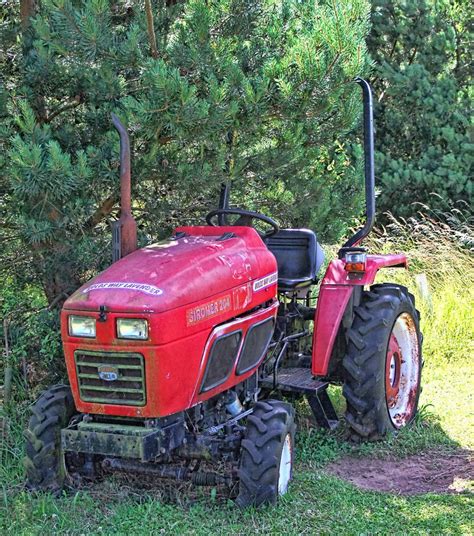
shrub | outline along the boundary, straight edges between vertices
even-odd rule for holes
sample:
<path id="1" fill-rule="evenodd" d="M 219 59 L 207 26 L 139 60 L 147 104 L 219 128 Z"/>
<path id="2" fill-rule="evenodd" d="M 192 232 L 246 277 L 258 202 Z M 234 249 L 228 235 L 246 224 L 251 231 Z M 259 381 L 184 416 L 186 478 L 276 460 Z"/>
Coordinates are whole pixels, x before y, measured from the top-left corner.
<path id="1" fill-rule="evenodd" d="M 472 79 L 470 67 L 469 38 L 470 3 L 465 0 L 423 0 L 415 2 L 403 0 L 373 0 L 372 5 L 372 29 L 368 41 L 369 50 L 375 62 L 373 80 L 376 95 L 377 150 L 376 157 L 377 180 L 380 186 L 379 206 L 381 213 L 389 209 L 398 217 L 414 216 L 420 207 L 416 203 L 424 203 L 434 209 L 448 209 L 452 204 L 464 203 L 463 210 L 472 210 L 472 168 L 474 145 L 470 136 L 470 110 L 472 106 Z"/>

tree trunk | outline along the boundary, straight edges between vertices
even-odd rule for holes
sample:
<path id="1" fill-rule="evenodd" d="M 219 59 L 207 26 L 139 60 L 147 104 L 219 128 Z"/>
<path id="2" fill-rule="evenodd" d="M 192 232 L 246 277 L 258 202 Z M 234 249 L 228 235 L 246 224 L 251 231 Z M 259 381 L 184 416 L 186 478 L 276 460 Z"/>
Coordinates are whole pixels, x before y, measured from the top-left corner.
<path id="1" fill-rule="evenodd" d="M 156 37 L 154 27 L 153 13 L 151 4 L 151 0 L 145 0 L 145 9 L 147 21 L 147 29 L 151 55 L 154 59 L 158 58 L 158 52 L 157 48 Z"/>
<path id="2" fill-rule="evenodd" d="M 81 284 L 75 264 L 69 259 L 74 259 L 73 248 L 60 243 L 56 243 L 42 246 L 41 251 L 37 250 L 34 258 L 35 269 L 38 274 L 50 309 L 61 308 L 64 302 Z"/>
<path id="3" fill-rule="evenodd" d="M 21 26 L 24 33 L 27 30 L 30 24 L 30 18 L 34 16 L 36 12 L 36 6 L 37 8 L 36 0 L 20 0 L 20 14 Z"/>

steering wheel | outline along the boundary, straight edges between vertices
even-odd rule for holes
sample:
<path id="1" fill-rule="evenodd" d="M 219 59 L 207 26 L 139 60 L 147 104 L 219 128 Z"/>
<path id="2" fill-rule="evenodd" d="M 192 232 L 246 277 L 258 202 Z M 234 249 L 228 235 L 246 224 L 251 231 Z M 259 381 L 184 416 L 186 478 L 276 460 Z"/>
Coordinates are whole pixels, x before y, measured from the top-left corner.
<path id="1" fill-rule="evenodd" d="M 240 225 L 253 227 L 251 224 L 253 219 L 259 220 L 271 226 L 273 228 L 264 233 L 257 231 L 262 238 L 266 238 L 275 235 L 279 230 L 279 226 L 277 222 L 271 218 L 262 214 L 237 208 L 227 208 L 223 209 L 217 209 L 210 212 L 206 215 L 206 223 L 211 226 L 217 226 L 212 220 L 217 216 L 229 215 L 230 214 L 237 215 L 240 217 L 231 225 L 236 226 Z"/>

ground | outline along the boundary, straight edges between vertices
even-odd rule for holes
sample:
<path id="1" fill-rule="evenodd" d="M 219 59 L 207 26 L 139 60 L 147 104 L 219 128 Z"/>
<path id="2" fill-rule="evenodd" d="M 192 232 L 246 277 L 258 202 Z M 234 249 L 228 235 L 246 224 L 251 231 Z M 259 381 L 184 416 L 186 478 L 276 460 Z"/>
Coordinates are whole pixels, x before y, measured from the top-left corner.
<path id="1" fill-rule="evenodd" d="M 433 449 L 417 455 L 399 459 L 395 458 L 376 459 L 347 456 L 328 465 L 324 470 L 327 474 L 336 476 L 351 483 L 361 489 L 393 493 L 403 495 L 414 495 L 428 493 L 460 493 L 466 491 L 473 491 L 474 477 L 474 464 L 473 453 L 463 448 L 453 452 L 446 452 Z"/>
<path id="2" fill-rule="evenodd" d="M 468 379 L 473 367 L 470 361 L 463 363 L 433 363 L 428 360 L 424 373 L 424 390 L 422 395 L 420 416 L 414 427 L 382 443 L 353 447 L 342 439 L 343 432 L 328 433 L 311 428 L 308 416 L 301 417 L 295 478 L 290 491 L 277 506 L 242 512 L 236 509 L 220 490 L 205 488 L 192 490 L 167 482 L 158 484 L 117 477 L 56 499 L 47 495 L 31 496 L 22 490 L 19 472 L 13 487 L 4 483 L 0 495 L 0 533 L 22 535 L 67 534 L 75 535 L 126 534 L 282 534 L 443 534 L 462 535 L 473 534 L 474 502 L 467 480 L 472 477 L 473 464 L 468 459 L 469 449 L 473 447 L 472 395 Z M 339 390 L 334 388 L 332 394 L 338 409 L 343 410 Z M 433 493 L 426 493 L 425 485 L 429 486 Z M 454 480 L 456 489 L 448 487 Z M 396 483 L 390 493 L 391 481 Z M 365 471 L 367 478 L 360 478 Z"/>

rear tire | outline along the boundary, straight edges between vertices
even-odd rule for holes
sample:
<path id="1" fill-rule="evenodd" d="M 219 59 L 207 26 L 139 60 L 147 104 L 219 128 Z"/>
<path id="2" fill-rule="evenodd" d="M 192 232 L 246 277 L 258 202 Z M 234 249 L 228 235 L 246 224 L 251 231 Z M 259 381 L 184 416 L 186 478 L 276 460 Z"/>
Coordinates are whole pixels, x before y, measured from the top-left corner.
<path id="1" fill-rule="evenodd" d="M 242 508 L 276 502 L 279 496 L 286 493 L 293 473 L 295 426 L 295 414 L 294 409 L 290 404 L 275 400 L 269 400 L 256 403 L 253 414 L 248 417 L 245 437 L 242 441 L 242 449 L 239 470 L 239 493 L 235 503 Z"/>
<path id="2" fill-rule="evenodd" d="M 405 287 L 392 284 L 373 285 L 369 291 L 363 292 L 360 305 L 354 309 L 354 321 L 348 333 L 347 351 L 343 360 L 344 374 L 343 394 L 347 401 L 346 419 L 350 432 L 350 438 L 357 442 L 364 440 L 368 441 L 380 439 L 388 432 L 398 430 L 411 423 L 416 415 L 420 390 L 422 359 L 421 348 L 422 338 L 419 327 L 419 312 L 415 309 L 414 298 Z"/>
<path id="3" fill-rule="evenodd" d="M 76 412 L 70 388 L 64 385 L 57 385 L 42 393 L 31 409 L 32 415 L 25 433 L 26 441 L 26 456 L 24 461 L 26 470 L 26 487 L 32 491 L 49 491 L 56 494 L 63 489 L 67 475 L 65 459 L 61 446 L 61 429 L 67 427 Z"/>

